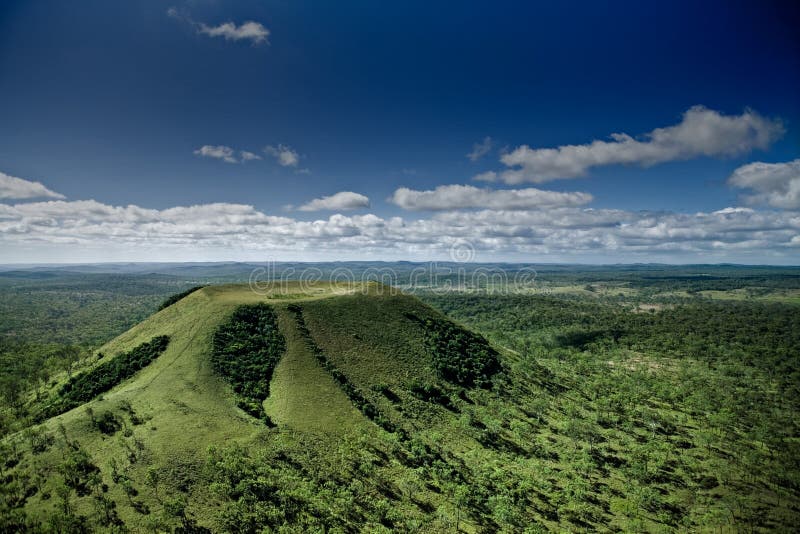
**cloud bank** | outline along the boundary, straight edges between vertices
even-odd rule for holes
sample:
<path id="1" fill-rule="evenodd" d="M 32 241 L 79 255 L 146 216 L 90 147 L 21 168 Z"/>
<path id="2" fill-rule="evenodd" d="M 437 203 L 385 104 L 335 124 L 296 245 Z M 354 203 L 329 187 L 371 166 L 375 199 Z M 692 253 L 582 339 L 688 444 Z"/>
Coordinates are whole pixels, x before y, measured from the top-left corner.
<path id="1" fill-rule="evenodd" d="M 565 192 L 547 191 L 534 188 L 503 190 L 483 189 L 468 185 L 447 185 L 437 187 L 433 190 L 422 191 L 400 188 L 395 191 L 389 201 L 406 210 L 423 210 L 436 211 L 472 208 L 481 208 L 519 210 L 548 207 L 576 206 L 586 204 L 592 201 L 592 195 L 582 192 Z"/>
<path id="2" fill-rule="evenodd" d="M 0 172 L 0 199 L 15 199 L 19 200 L 24 199 L 45 198 L 64 199 L 64 195 L 60 194 L 49 189 L 39 182 L 31 181 L 11 176 L 4 173 Z"/>
<path id="3" fill-rule="evenodd" d="M 148 249 L 149 259 L 162 259 L 210 257 L 205 251 L 218 251 L 216 258 L 278 256 L 290 259 L 307 254 L 311 257 L 401 257 L 405 259 L 436 256 L 444 257 L 451 246 L 467 237 L 477 250 L 477 262 L 522 257 L 529 261 L 579 261 L 600 257 L 620 261 L 655 261 L 689 257 L 693 261 L 720 261 L 750 257 L 756 263 L 797 257 L 800 250 L 800 214 L 788 211 L 758 211 L 748 208 L 732 208 L 706 213 L 639 212 L 571 207 L 546 208 L 526 211 L 487 209 L 474 212 L 442 212 L 428 218 L 411 220 L 400 217 L 381 217 L 371 214 L 349 216 L 338 214 L 311 221 L 265 214 L 248 205 L 220 203 L 155 210 L 132 205 L 113 206 L 93 201 L 58 201 L 0 204 L 0 244 L 7 260 L 25 261 L 37 252 L 53 261 L 53 250 L 64 250 L 71 254 L 96 249 L 99 259 L 141 260 L 140 251 Z"/>
<path id="4" fill-rule="evenodd" d="M 329 196 L 315 199 L 297 208 L 301 211 L 342 210 L 349 210 L 363 208 L 368 208 L 370 204 L 368 197 L 354 192 L 345 191 Z"/>
<path id="5" fill-rule="evenodd" d="M 491 171 L 478 175 L 474 179 L 488 181 L 502 181 L 509 184 L 537 183 L 583 176 L 593 167 L 623 164 L 649 166 L 671 161 L 684 160 L 702 156 L 733 156 L 743 154 L 755 149 L 765 149 L 784 134 L 785 129 L 780 121 L 766 118 L 751 110 L 747 110 L 739 115 L 725 115 L 701 106 L 694 106 L 684 113 L 681 122 L 676 125 L 655 129 L 638 139 L 624 133 L 613 133 L 610 141 L 596 140 L 588 144 L 578 145 L 566 145 L 555 148 L 533 148 L 523 145 L 502 156 L 501 161 L 508 169 L 499 172 Z"/>
<path id="6" fill-rule="evenodd" d="M 800 210 L 800 158 L 789 162 L 781 163 L 769 163 L 755 162 L 737 168 L 728 179 L 728 184 L 734 187 L 752 190 L 753 194 L 747 194 L 743 196 L 746 203 L 766 205 L 777 208 L 793 210 Z"/>

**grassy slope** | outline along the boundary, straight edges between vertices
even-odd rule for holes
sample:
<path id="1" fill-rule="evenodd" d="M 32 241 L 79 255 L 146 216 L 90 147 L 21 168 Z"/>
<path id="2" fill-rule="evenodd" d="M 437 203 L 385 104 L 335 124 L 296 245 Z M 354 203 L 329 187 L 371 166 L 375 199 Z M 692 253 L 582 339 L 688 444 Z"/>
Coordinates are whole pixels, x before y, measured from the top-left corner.
<path id="1" fill-rule="evenodd" d="M 101 348 L 105 354 L 116 354 L 128 350 L 158 335 L 170 335 L 171 341 L 166 351 L 154 362 L 134 377 L 97 400 L 87 403 L 98 413 L 107 409 L 116 409 L 122 401 L 129 401 L 136 413 L 147 418 L 147 423 L 135 427 L 134 436 L 145 443 L 152 465 L 172 465 L 186 471 L 197 471 L 203 450 L 211 444 L 252 435 L 258 427 L 235 406 L 227 386 L 213 374 L 209 361 L 212 334 L 215 328 L 235 308 L 235 301 L 228 296 L 216 299 L 214 289 L 195 292 L 178 304 L 157 313 Z M 51 430 L 63 423 L 72 439 L 77 439 L 92 455 L 95 463 L 103 469 L 115 458 L 118 462 L 126 456 L 119 441 L 90 430 L 90 423 L 83 406 L 47 422 Z M 136 517 L 126 517 L 124 508 L 119 511 L 126 522 Z M 140 475 L 135 467 L 131 475 L 136 478 Z M 242 293 L 240 298 L 249 300 L 249 295 Z M 35 498 L 31 505 L 38 507 Z M 111 495 L 123 499 L 123 495 Z"/>
<path id="2" fill-rule="evenodd" d="M 345 289 L 323 285 L 302 288 L 293 283 L 281 290 L 256 292 L 243 285 L 215 286 L 196 291 L 175 304 L 153 315 L 100 348 L 99 353 L 114 355 L 127 351 L 159 335 L 170 335 L 171 341 L 165 352 L 137 375 L 94 401 L 47 421 L 42 427 L 54 433 L 63 424 L 69 438 L 77 441 L 91 453 L 94 463 L 105 472 L 112 459 L 124 465 L 128 447 L 134 448 L 137 440 L 144 444 L 146 461 L 135 463 L 127 474 L 134 480 L 143 480 L 147 467 L 163 466 L 165 476 L 180 479 L 197 476 L 208 447 L 253 438 L 263 427 L 235 406 L 233 395 L 228 386 L 214 374 L 210 364 L 211 337 L 215 329 L 238 305 L 266 301 L 283 302 L 288 292 L 292 300 L 309 300 L 341 293 Z M 138 416 L 145 418 L 145 424 L 130 426 L 134 434 L 124 439 L 104 435 L 92 429 L 86 406 L 98 414 L 110 409 L 119 415 L 121 404 L 129 403 Z M 42 500 L 41 496 L 49 493 L 47 487 L 29 500 L 29 509 L 47 512 L 54 510 L 55 498 Z M 331 390 L 327 406 L 337 406 L 339 418 L 354 417 L 352 408 L 349 413 L 340 396 Z M 61 460 L 60 452 L 52 448 L 37 458 L 42 467 L 54 464 Z M 141 517 L 120 506 L 120 517 L 135 526 Z M 111 487 L 110 496 L 121 503 L 126 499 L 123 493 L 104 477 Z M 151 508 L 158 509 L 160 504 L 150 495 L 141 492 L 140 499 Z M 87 503 L 82 503 L 81 512 L 91 514 L 92 510 Z M 199 506 L 197 516 L 201 521 L 207 518 Z M 202 503 L 204 495 L 195 495 L 197 503 Z"/>
<path id="3" fill-rule="evenodd" d="M 327 372 L 319 366 L 298 330 L 294 315 L 287 311 L 285 307 L 279 307 L 278 312 L 278 325 L 287 341 L 287 352 L 275 369 L 270 386 L 270 395 L 264 404 L 266 412 L 276 424 L 299 430 L 336 432 L 357 429 L 368 423 L 354 407 Z"/>
<path id="4" fill-rule="evenodd" d="M 358 383 L 367 384 L 385 383 L 390 385 L 417 380 L 433 381 L 435 377 L 423 345 L 423 333 L 419 325 L 405 317 L 403 313 L 433 313 L 421 305 L 417 299 L 402 295 L 364 295 L 358 294 L 327 301 L 318 301 L 305 304 L 303 308 L 308 328 L 317 342 L 339 368 Z"/>
<path id="5" fill-rule="evenodd" d="M 409 313 L 421 316 L 438 314 L 412 297 L 401 295 L 374 295 L 353 295 L 335 299 L 308 303 L 303 306 L 306 322 L 312 336 L 328 357 L 370 401 L 392 420 L 412 432 L 424 430 L 444 432 L 436 439 L 447 439 L 458 448 L 464 448 L 463 437 L 453 428 L 456 415 L 434 404 L 421 401 L 409 393 L 412 384 L 430 384 L 439 383 L 423 342 L 424 334 L 419 324 L 403 315 Z M 401 400 L 391 401 L 372 386 L 387 385 Z"/>
<path id="6" fill-rule="evenodd" d="M 363 293 L 302 303 L 303 316 L 311 337 L 329 359 L 361 393 L 399 428 L 407 432 L 410 440 L 403 445 L 407 448 L 428 447 L 434 455 L 442 453 L 440 461 L 468 472 L 464 464 L 470 461 L 469 455 L 482 448 L 470 433 L 459 421 L 459 410 L 451 411 L 433 403 L 423 401 L 410 394 L 412 384 L 437 384 L 446 389 L 447 385 L 437 378 L 424 342 L 421 325 L 405 316 L 410 313 L 420 317 L 440 315 L 415 298 L 392 291 L 373 291 L 368 294 Z M 459 515 L 459 530 L 466 532 L 477 532 L 484 528 L 495 529 L 490 519 L 471 517 L 464 511 L 457 512 L 453 503 L 453 488 L 432 483 L 407 456 L 383 466 L 376 478 L 394 482 L 398 494 L 404 493 L 403 487 L 410 485 L 416 488 L 412 502 L 417 509 L 405 512 L 410 518 L 424 510 L 422 532 L 439 532 L 453 530 L 453 517 Z M 396 446 L 388 446 L 384 436 L 384 441 L 373 441 L 372 445 L 389 455 L 396 453 Z M 387 387 L 398 397 L 391 401 L 375 387 Z M 391 501 L 399 512 L 406 502 Z M 432 511 L 437 511 L 436 515 L 449 518 L 442 522 L 435 520 Z M 476 396 L 493 395 L 488 392 L 472 392 Z M 457 404 L 466 408 L 467 402 L 458 400 Z"/>

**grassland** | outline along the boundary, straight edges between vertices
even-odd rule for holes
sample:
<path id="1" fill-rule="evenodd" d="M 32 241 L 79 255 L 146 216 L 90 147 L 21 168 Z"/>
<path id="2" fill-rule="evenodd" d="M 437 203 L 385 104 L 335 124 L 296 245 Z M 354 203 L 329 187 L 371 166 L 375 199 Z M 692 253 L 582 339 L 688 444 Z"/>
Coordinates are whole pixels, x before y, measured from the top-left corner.
<path id="1" fill-rule="evenodd" d="M 352 405 L 334 381 L 318 364 L 298 329 L 294 315 L 282 306 L 278 308 L 279 326 L 287 340 L 287 351 L 275 370 L 270 386 L 271 394 L 265 403 L 265 409 L 270 418 L 282 428 L 291 428 L 302 431 L 339 433 L 345 431 L 362 429 L 368 423 Z"/>

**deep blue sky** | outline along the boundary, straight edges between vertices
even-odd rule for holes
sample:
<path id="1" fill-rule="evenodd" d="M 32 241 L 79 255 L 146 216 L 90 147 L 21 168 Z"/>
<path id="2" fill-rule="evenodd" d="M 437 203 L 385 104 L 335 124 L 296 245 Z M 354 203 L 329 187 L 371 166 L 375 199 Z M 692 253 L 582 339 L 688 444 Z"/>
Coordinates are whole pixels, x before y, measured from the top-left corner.
<path id="1" fill-rule="evenodd" d="M 283 206 L 350 190 L 370 197 L 372 208 L 355 213 L 421 218 L 385 201 L 398 186 L 423 190 L 446 184 L 488 185 L 471 180 L 479 172 L 502 169 L 498 150 L 526 145 L 537 148 L 586 143 L 620 132 L 636 135 L 679 123 L 683 113 L 695 104 L 732 116 L 750 108 L 765 117 L 782 119 L 786 133 L 766 150 L 757 149 L 732 157 L 699 157 L 647 167 L 614 165 L 592 168 L 585 177 L 537 184 L 489 184 L 492 188 L 533 187 L 556 191 L 585 191 L 595 196 L 589 207 L 695 213 L 736 206 L 742 192 L 725 184 L 736 167 L 754 161 L 782 163 L 800 157 L 800 17 L 791 2 L 632 2 L 453 2 L 141 1 L 4 1 L 0 6 L 0 172 L 41 183 L 69 199 L 158 209 L 216 202 L 250 204 L 263 213 L 309 220 L 329 217 L 329 213 L 287 212 Z M 198 24 L 257 21 L 270 30 L 269 45 L 203 36 L 191 22 L 166 15 L 171 6 Z M 261 154 L 265 159 L 235 165 L 193 154 L 202 145 L 224 145 Z M 302 156 L 298 167 L 282 167 L 261 151 L 265 145 L 290 145 Z M 464 156 L 486 135 L 494 139 L 493 151 L 475 164 Z"/>

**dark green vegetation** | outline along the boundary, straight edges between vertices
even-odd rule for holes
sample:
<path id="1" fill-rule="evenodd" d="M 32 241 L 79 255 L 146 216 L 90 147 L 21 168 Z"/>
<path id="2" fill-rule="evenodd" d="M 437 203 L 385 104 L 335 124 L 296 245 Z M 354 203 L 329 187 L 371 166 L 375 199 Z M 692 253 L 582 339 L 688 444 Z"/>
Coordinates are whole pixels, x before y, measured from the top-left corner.
<path id="1" fill-rule="evenodd" d="M 275 311 L 268 305 L 262 304 L 240 306 L 236 309 L 228 321 L 219 327 L 214 334 L 213 339 L 212 365 L 232 386 L 239 397 L 237 404 L 252 416 L 260 419 L 271 425 L 270 419 L 266 416 L 262 404 L 269 394 L 269 384 L 274 369 L 286 348 L 285 339 L 277 328 Z"/>
<path id="2" fill-rule="evenodd" d="M 431 308 L 411 296 L 382 294 L 375 286 L 353 295 L 338 287 L 291 288 L 290 295 L 257 295 L 240 286 L 211 286 L 193 292 L 103 347 L 73 356 L 40 348 L 29 353 L 34 362 L 75 360 L 43 381 L 23 382 L 16 397 L 19 405 L 32 406 L 58 392 L 70 379 L 163 334 L 171 337 L 165 353 L 123 384 L 37 427 L 17 417 L 4 399 L 2 410 L 17 432 L 0 441 L 0 524 L 6 529 L 59 532 L 128 528 L 135 531 L 282 531 L 521 532 L 554 531 L 792 531 L 800 521 L 800 353 L 800 307 L 794 304 L 792 271 L 718 266 L 703 275 L 703 267 L 659 268 L 616 270 L 554 268 L 548 295 L 457 291 L 418 293 Z M 229 334 L 220 344 L 242 350 L 228 362 L 242 381 L 267 398 L 264 409 L 277 426 L 266 427 L 235 408 L 242 397 L 214 364 L 217 331 Z M 15 375 L 35 374 L 37 365 L 19 362 L 5 352 Z M 250 354 L 260 354 L 260 364 L 244 372 Z M 267 355 L 282 342 L 283 347 L 273 361 Z M 26 354 L 21 342 L 13 354 Z"/>
<path id="3" fill-rule="evenodd" d="M 166 299 L 158 308 L 159 311 L 164 309 L 169 306 L 175 303 L 194 292 L 206 286 L 202 285 L 197 285 L 199 286 L 194 286 L 186 290 L 171 296 Z"/>
<path id="4" fill-rule="evenodd" d="M 32 417 L 30 395 L 38 402 L 53 380 L 64 374 L 68 375 L 94 363 L 96 357 L 93 350 L 155 312 L 165 297 L 190 285 L 183 280 L 164 275 L 92 274 L 58 271 L 0 271 L 0 404 L 0 437 Z"/>
<path id="5" fill-rule="evenodd" d="M 169 336 L 159 336 L 154 338 L 149 342 L 141 344 L 132 350 L 117 356 L 75 376 L 70 377 L 60 389 L 57 396 L 49 402 L 37 416 L 37 421 L 41 421 L 72 409 L 86 403 L 132 376 L 153 361 L 166 349 L 169 342 Z"/>
<path id="6" fill-rule="evenodd" d="M 580 476 L 589 483 L 579 502 L 585 518 L 598 502 L 634 520 L 631 524 L 650 529 L 647 519 L 669 526 L 724 524 L 737 529 L 765 528 L 787 529 L 798 520 L 800 487 L 800 308 L 791 305 L 737 302 L 697 302 L 647 313 L 633 313 L 614 305 L 590 301 L 556 299 L 533 296 L 429 296 L 426 300 L 513 351 L 512 365 L 517 376 L 542 377 L 564 389 L 550 398 L 537 397 L 535 413 L 545 418 L 548 427 L 536 433 L 543 438 L 554 433 L 570 438 L 578 454 L 588 454 L 588 465 L 577 463 L 565 466 L 564 476 Z M 626 484 L 617 486 L 623 494 L 615 497 L 612 482 L 617 477 Z"/>
<path id="7" fill-rule="evenodd" d="M 72 345 L 29 343 L 0 338 L 0 437 L 14 430 L 18 430 L 28 425 L 32 415 L 31 396 L 36 406 L 46 392 L 52 378 L 63 373 L 71 373 L 73 369 L 80 366 L 82 361 L 88 360 L 89 352 L 81 347 Z"/>
<path id="8" fill-rule="evenodd" d="M 483 337 L 455 325 L 451 322 L 438 317 L 432 318 L 420 319 L 413 315 L 409 315 L 410 319 L 418 321 L 423 327 L 432 362 L 439 376 L 453 383 L 468 387 L 476 386 L 489 388 L 491 377 L 500 370 L 499 355 L 486 341 Z"/>
<path id="9" fill-rule="evenodd" d="M 86 347 L 97 346 L 122 333 L 157 310 L 159 305 L 166 297 L 196 284 L 186 280 L 163 275 L 89 274 L 66 272 L 35 272 L 16 271 L 12 272 L 0 272 L 0 338 L 28 343 L 75 345 Z"/>

